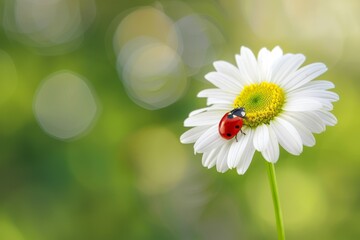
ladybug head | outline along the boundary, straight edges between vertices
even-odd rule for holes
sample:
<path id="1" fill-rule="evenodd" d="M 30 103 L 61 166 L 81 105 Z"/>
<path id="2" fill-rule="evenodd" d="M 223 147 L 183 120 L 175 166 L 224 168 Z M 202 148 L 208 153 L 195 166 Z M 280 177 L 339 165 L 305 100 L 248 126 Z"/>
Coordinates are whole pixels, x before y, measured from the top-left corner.
<path id="1" fill-rule="evenodd" d="M 231 111 L 231 114 L 235 115 L 242 118 L 245 118 L 246 116 L 245 108 L 243 107 L 238 107 L 240 108 L 236 108 Z"/>

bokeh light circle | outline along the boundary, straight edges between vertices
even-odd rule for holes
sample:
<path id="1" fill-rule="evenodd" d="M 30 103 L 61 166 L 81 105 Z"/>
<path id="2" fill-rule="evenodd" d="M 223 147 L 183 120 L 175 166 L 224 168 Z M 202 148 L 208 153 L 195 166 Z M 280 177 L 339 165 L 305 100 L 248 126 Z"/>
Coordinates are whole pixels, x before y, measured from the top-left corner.
<path id="1" fill-rule="evenodd" d="M 181 56 L 183 61 L 187 67 L 188 73 L 189 75 L 193 75 L 197 73 L 200 69 L 207 65 L 210 65 L 216 58 L 218 49 L 224 42 L 224 38 L 221 32 L 217 26 L 207 18 L 198 14 L 191 14 L 182 17 L 175 22 L 175 25 L 179 32 L 181 38 L 182 48 L 178 51 Z"/>
<path id="2" fill-rule="evenodd" d="M 176 51 L 163 43 L 145 40 L 145 45 L 142 40 L 136 39 L 128 44 L 130 51 L 126 46 L 118 57 L 117 69 L 120 77 L 130 98 L 139 105 L 147 109 L 157 109 L 165 107 L 173 103 L 181 97 L 185 90 L 187 85 L 187 79 L 186 72 L 180 57 Z"/>
<path id="3" fill-rule="evenodd" d="M 205 66 L 210 64 L 215 58 L 218 48 L 224 41 L 223 35 L 217 26 L 208 17 L 197 14 L 185 3 L 177 1 L 170 1 L 163 4 L 159 1 L 155 4 L 157 8 L 148 6 L 134 9 L 121 15 L 120 23 L 116 26 L 112 41 L 114 53 L 117 57 L 117 70 L 127 93 L 132 100 L 141 107 L 152 110 L 166 107 L 176 102 L 185 92 L 189 76 L 195 75 Z M 176 22 L 168 16 L 167 11 L 172 15 Z M 117 19 L 113 23 L 117 25 Z"/>
<path id="4" fill-rule="evenodd" d="M 46 133 L 56 138 L 64 140 L 72 139 L 84 134 L 92 125 L 96 119 L 99 108 L 94 92 L 90 87 L 89 83 L 82 77 L 69 71 L 63 71 L 52 74 L 44 80 L 39 87 L 34 100 L 34 113 L 39 124 Z"/>
<path id="5" fill-rule="evenodd" d="M 9 36 L 24 44 L 35 48 L 40 54 L 52 55 L 61 54 L 72 50 L 78 46 L 82 41 L 84 33 L 93 21 L 96 14 L 96 8 L 94 0 L 15 0 L 6 0 L 5 6 L 3 26 Z"/>
<path id="6" fill-rule="evenodd" d="M 161 11 L 153 7 L 141 7 L 143 8 L 138 8 L 132 11 L 123 18 L 117 27 L 113 39 L 113 45 L 116 56 L 120 53 L 121 49 L 124 45 L 130 41 L 139 37 L 146 37 L 151 38 L 164 44 L 176 50 L 179 46 L 179 38 L 178 33 L 176 29 L 172 20 L 165 14 Z"/>

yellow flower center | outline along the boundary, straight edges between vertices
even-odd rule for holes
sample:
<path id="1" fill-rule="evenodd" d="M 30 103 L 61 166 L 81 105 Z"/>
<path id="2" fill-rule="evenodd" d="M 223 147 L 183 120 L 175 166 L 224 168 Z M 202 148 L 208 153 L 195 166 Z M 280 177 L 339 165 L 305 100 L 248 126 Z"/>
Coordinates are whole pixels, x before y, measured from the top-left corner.
<path id="1" fill-rule="evenodd" d="M 234 102 L 234 107 L 244 107 L 246 112 L 246 119 L 244 119 L 244 124 L 252 128 L 264 123 L 267 124 L 276 116 L 282 111 L 282 107 L 284 103 L 285 99 L 285 95 L 283 90 L 277 85 L 273 83 L 265 82 L 261 82 L 245 86 L 241 92 L 236 98 Z"/>

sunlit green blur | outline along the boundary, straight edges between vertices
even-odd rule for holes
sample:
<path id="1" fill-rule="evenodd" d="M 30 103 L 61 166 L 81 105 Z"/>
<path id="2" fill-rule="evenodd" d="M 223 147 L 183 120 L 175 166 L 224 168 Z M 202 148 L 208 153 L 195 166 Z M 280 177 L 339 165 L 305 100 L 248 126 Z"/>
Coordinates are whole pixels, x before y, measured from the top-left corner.
<path id="1" fill-rule="evenodd" d="M 205 106 L 205 100 L 196 98 L 197 92 L 211 86 L 203 78 L 205 73 L 213 70 L 212 61 L 220 59 L 235 63 L 234 56 L 243 44 L 256 52 L 263 47 L 270 49 L 278 45 L 286 52 L 303 53 L 307 58 L 305 63 L 324 62 L 330 69 L 320 78 L 333 81 L 341 100 L 334 104 L 334 113 L 338 119 L 338 124 L 315 136 L 317 142 L 314 148 L 305 147 L 301 156 L 293 156 L 282 150 L 276 168 L 287 239 L 360 239 L 360 129 L 359 125 L 360 79 L 360 2 L 356 0 L 333 1 L 325 0 L 262 1 L 258 0 L 133 1 L 57 0 L 0 0 L 0 240 L 200 239 L 276 239 L 276 226 L 265 163 L 260 154 L 256 154 L 250 167 L 244 176 L 238 176 L 234 170 L 223 174 L 201 167 L 201 155 L 194 155 L 192 146 L 179 143 L 179 136 L 184 132 L 183 121 L 190 111 Z"/>

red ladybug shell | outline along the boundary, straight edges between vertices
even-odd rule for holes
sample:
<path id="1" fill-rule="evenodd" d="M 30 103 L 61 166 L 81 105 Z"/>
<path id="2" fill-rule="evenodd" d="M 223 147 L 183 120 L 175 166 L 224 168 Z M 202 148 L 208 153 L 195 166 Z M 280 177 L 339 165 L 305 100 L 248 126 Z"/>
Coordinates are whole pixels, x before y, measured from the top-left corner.
<path id="1" fill-rule="evenodd" d="M 241 129 L 243 125 L 243 118 L 240 117 L 231 113 L 232 112 L 227 112 L 222 118 L 219 123 L 219 133 L 221 136 L 222 137 L 229 140 L 235 137 Z"/>

